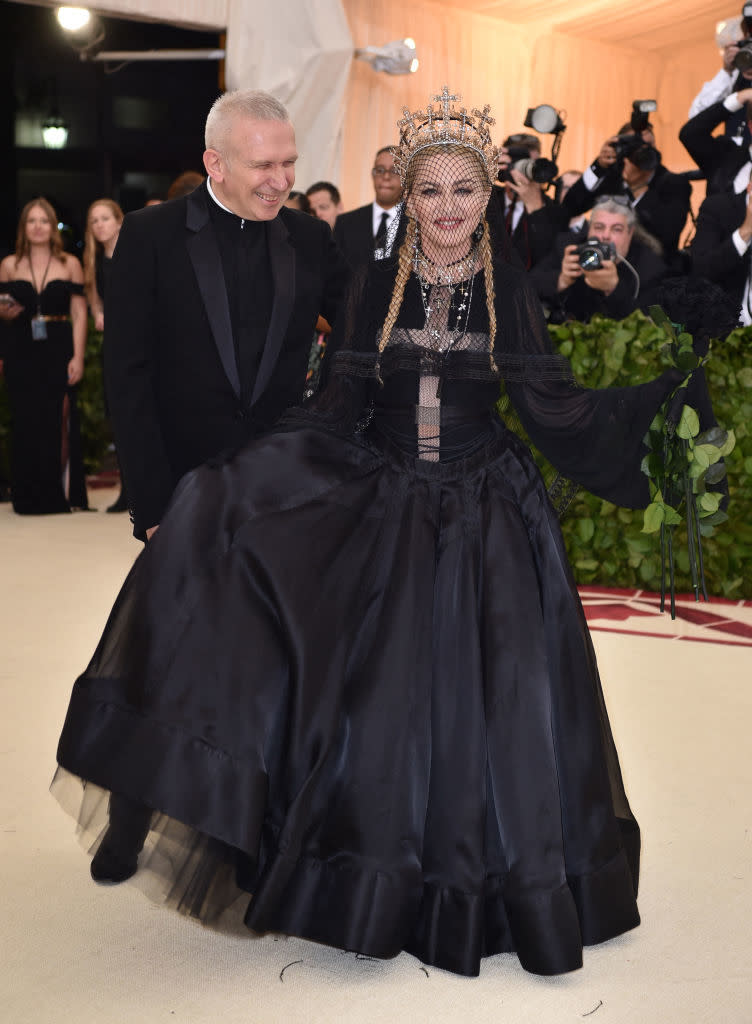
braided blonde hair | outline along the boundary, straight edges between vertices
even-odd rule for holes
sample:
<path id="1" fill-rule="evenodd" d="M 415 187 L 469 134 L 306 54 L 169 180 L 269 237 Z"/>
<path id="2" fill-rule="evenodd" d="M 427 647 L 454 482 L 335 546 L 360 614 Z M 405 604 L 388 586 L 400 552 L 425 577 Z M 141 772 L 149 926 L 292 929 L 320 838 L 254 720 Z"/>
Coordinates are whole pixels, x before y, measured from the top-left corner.
<path id="1" fill-rule="evenodd" d="M 494 356 L 494 352 L 497 328 L 495 301 L 495 287 L 493 273 L 492 251 L 490 237 L 490 231 L 487 219 L 484 213 L 483 220 L 483 231 L 479 247 L 479 251 L 484 271 L 487 310 L 489 321 L 489 355 L 491 368 L 494 373 L 499 373 Z"/>
<path id="2" fill-rule="evenodd" d="M 405 288 L 413 267 L 413 253 L 417 235 L 417 225 L 412 216 L 408 215 L 408 225 L 405 238 L 399 250 L 399 260 L 397 274 L 378 349 L 379 355 L 383 352 L 387 345 L 398 316 L 403 301 Z"/>

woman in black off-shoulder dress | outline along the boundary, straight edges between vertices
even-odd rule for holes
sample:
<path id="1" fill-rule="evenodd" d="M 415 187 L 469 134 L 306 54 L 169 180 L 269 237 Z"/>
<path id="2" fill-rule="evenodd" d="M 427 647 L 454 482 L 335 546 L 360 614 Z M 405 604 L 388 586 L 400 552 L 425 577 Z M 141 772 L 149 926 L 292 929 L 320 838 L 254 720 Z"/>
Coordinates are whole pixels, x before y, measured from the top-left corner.
<path id="1" fill-rule="evenodd" d="M 0 290 L 15 299 L 14 316 L 2 323 L 5 378 L 11 415 L 10 458 L 12 508 L 20 515 L 63 513 L 88 506 L 74 386 L 82 377 L 86 332 L 86 304 L 83 294 L 83 273 L 77 258 L 63 252 L 55 212 L 46 200 L 36 199 L 27 204 L 20 217 L 16 251 L 0 263 Z"/>
<path id="2" fill-rule="evenodd" d="M 636 927 L 640 836 L 623 787 L 593 651 L 554 509 L 528 449 L 494 411 L 501 381 L 528 434 L 564 474 L 616 502 L 647 502 L 647 485 L 639 470 L 642 437 L 656 410 L 680 380 L 670 373 L 642 387 L 595 392 L 577 386 L 565 361 L 553 353 L 538 302 L 484 217 L 496 157 L 484 115 L 456 111 L 446 93 L 432 113 L 406 120 L 396 158 L 404 183 L 409 227 L 398 257 L 375 264 L 355 280 L 328 355 L 328 383 L 317 398 L 233 458 L 219 459 L 185 477 L 162 524 L 121 591 L 93 660 L 75 685 L 59 748 L 55 788 L 63 800 L 74 776 L 85 781 L 84 800 L 72 809 L 94 837 L 106 823 L 107 797 L 112 793 L 110 822 L 91 865 L 96 878 L 117 881 L 134 873 L 143 837 L 150 831 L 135 876 L 180 909 L 210 921 L 235 897 L 252 894 L 244 920 L 255 931 L 281 931 L 382 958 L 407 950 L 426 963 L 471 976 L 484 956 L 514 951 L 527 971 L 551 975 L 580 967 L 583 948 Z"/>

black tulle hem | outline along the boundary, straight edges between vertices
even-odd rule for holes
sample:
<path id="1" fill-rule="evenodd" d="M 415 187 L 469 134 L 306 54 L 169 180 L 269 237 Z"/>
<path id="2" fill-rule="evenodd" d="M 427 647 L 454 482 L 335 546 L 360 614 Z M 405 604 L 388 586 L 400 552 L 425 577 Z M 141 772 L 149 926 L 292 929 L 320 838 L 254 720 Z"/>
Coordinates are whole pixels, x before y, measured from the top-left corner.
<path id="1" fill-rule="evenodd" d="M 516 954 L 525 971 L 549 977 L 581 968 L 583 947 L 599 944 L 637 927 L 640 921 L 634 897 L 633 870 L 624 851 L 585 875 L 568 877 L 559 887 L 512 894 L 504 877 L 488 877 L 479 892 L 467 892 L 422 877 L 419 864 L 410 871 L 384 871 L 342 851 L 331 862 L 308 855 L 293 856 L 274 847 L 273 830 L 267 827 L 260 864 L 249 855 L 159 812 L 131 883 L 151 900 L 221 931 L 237 931 L 239 920 L 254 934 L 281 933 L 379 959 L 392 959 L 404 950 L 425 964 L 465 976 L 478 976 L 482 959 L 504 953 Z M 107 823 L 108 792 L 59 768 L 50 789 L 63 808 L 77 819 L 79 836 L 90 854 L 97 850 Z M 626 836 L 640 837 L 631 822 L 618 821 Z"/>

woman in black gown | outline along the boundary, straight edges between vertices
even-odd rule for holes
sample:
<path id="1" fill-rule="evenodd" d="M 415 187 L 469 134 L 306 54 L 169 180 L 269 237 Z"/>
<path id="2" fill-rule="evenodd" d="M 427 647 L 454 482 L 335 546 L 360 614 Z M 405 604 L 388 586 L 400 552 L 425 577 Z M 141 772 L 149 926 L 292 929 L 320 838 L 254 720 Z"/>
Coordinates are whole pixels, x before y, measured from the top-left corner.
<path id="1" fill-rule="evenodd" d="M 16 303 L 14 318 L 5 323 L 4 366 L 11 415 L 10 460 L 12 503 L 18 514 L 63 513 L 88 506 L 74 389 L 83 374 L 87 319 L 81 266 L 76 258 L 63 252 L 55 211 L 46 200 L 39 198 L 27 203 L 21 213 L 15 252 L 0 262 L 0 290 L 11 295 Z"/>
<path id="2" fill-rule="evenodd" d="M 484 214 L 498 157 L 488 134 L 489 112 L 458 112 L 445 89 L 438 106 L 404 119 L 396 160 L 405 188 L 408 231 L 397 260 L 380 261 L 355 281 L 329 353 L 328 384 L 317 398 L 233 458 L 217 460 L 183 479 L 168 514 L 123 587 L 93 660 L 75 685 L 59 748 L 57 786 L 86 779 L 81 825 L 96 825 L 112 792 L 112 820 L 91 866 L 98 879 L 120 880 L 133 872 L 143 836 L 152 827 L 136 878 L 161 878 L 171 904 L 209 920 L 233 894 L 252 893 L 245 920 L 256 931 L 281 931 L 383 958 L 405 949 L 429 964 L 473 976 L 483 956 L 514 950 L 526 970 L 549 975 L 580 967 L 583 948 L 635 927 L 640 834 L 625 795 L 589 636 L 554 511 L 529 451 L 495 414 L 500 379 L 531 437 L 565 473 L 614 501 L 647 502 L 647 485 L 640 473 L 641 439 L 657 408 L 680 380 L 673 373 L 638 388 L 591 393 L 577 386 L 565 361 L 553 354 L 538 303 L 524 277 L 497 247 Z"/>

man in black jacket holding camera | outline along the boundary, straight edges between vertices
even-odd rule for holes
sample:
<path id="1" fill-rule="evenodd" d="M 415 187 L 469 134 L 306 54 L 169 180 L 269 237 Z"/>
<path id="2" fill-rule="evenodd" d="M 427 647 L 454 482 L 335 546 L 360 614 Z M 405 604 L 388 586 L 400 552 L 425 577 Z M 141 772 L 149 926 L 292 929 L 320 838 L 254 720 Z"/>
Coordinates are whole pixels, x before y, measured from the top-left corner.
<path id="1" fill-rule="evenodd" d="M 651 292 L 665 275 L 667 269 L 654 240 L 636 227 L 636 215 L 623 196 L 604 196 L 597 200 L 588 225 L 579 231 L 564 233 L 558 237 L 554 250 L 530 272 L 529 278 L 543 304 L 549 309 L 551 323 L 571 319 L 587 322 L 595 313 L 614 319 L 621 319 L 636 309 L 649 304 Z M 590 240 L 596 240 L 600 245 L 587 245 Z"/>
<path id="2" fill-rule="evenodd" d="M 668 264 L 675 259 L 681 237 L 690 209 L 691 185 L 685 176 L 670 172 L 661 162 L 661 153 L 655 148 L 652 128 L 649 124 L 639 132 L 627 124 L 622 131 L 605 142 L 596 158 L 569 191 L 562 204 L 571 218 L 590 209 L 599 197 L 609 195 L 623 195 L 634 209 L 638 223 L 661 244 L 664 258 Z"/>

